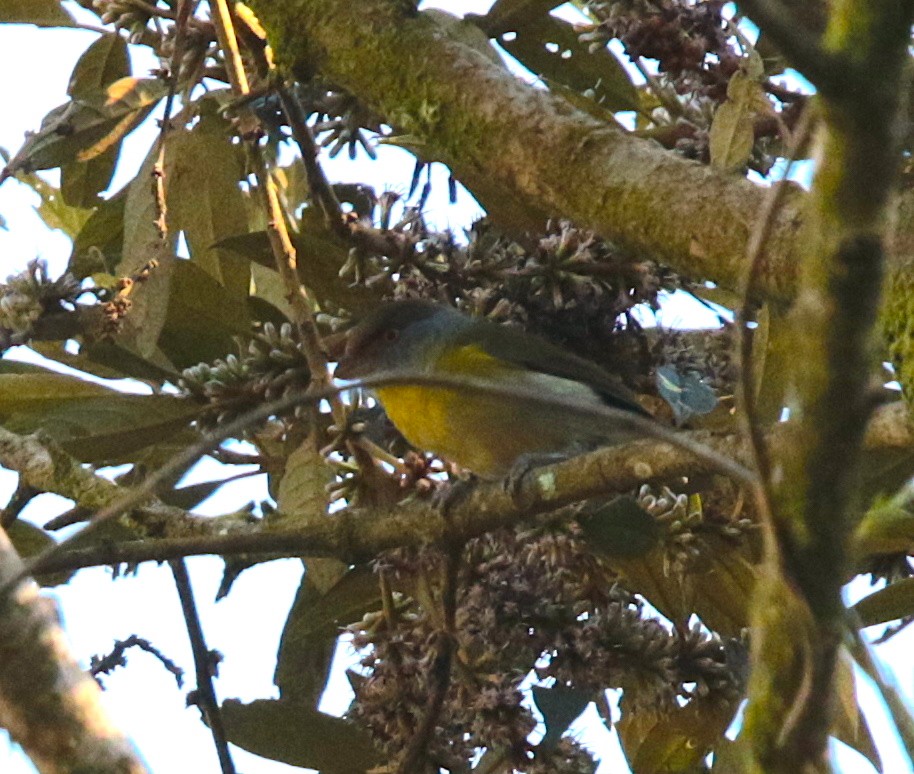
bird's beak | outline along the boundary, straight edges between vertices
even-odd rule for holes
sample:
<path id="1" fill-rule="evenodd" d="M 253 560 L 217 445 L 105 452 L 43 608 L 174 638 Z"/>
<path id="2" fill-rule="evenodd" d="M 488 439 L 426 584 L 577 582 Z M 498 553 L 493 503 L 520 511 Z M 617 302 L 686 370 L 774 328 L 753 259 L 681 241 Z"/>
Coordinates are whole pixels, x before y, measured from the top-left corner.
<path id="1" fill-rule="evenodd" d="M 359 377 L 357 365 L 353 358 L 347 358 L 345 355 L 340 358 L 334 371 L 334 378 L 347 380 L 354 379 Z"/>
<path id="2" fill-rule="evenodd" d="M 347 379 L 358 378 L 353 371 L 355 367 L 354 358 L 350 351 L 351 331 L 343 332 L 324 337 L 323 341 L 328 358 L 332 361 L 336 361 L 337 365 L 334 371 L 334 378 Z"/>

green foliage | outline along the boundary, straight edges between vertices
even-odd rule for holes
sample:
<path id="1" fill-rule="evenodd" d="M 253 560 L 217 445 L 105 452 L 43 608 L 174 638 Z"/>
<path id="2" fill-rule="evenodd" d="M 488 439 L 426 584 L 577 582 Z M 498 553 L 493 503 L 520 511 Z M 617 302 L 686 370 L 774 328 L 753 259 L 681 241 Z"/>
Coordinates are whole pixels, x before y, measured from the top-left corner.
<path id="1" fill-rule="evenodd" d="M 488 207 L 488 219 L 468 229 L 466 243 L 424 221 L 425 198 L 323 182 L 297 160 L 281 167 L 289 123 L 278 102 L 258 27 L 245 9 L 241 45 L 255 90 L 241 100 L 212 83 L 228 76 L 208 19 L 188 26 L 177 58 L 172 14 L 111 4 L 100 15 L 174 67 L 173 78 L 131 76 L 127 41 L 114 28 L 90 44 L 71 73 L 67 103 L 52 110 L 4 169 L 39 195 L 38 216 L 74 241 L 66 280 L 76 290 L 65 299 L 0 297 L 27 325 L 0 325 L 4 347 L 26 333 L 36 351 L 87 376 L 141 380 L 153 394 L 136 395 L 36 366 L 0 361 L 0 425 L 19 433 L 43 432 L 81 462 L 96 466 L 131 462 L 130 485 L 254 405 L 301 390 L 311 375 L 303 322 L 275 245 L 284 226 L 295 252 L 294 271 L 327 344 L 340 324 L 385 297 L 422 297 L 455 303 L 470 312 L 539 332 L 597 361 L 617 363 L 625 380 L 682 424 L 713 411 L 732 432 L 732 370 L 699 353 L 696 366 L 665 355 L 637 323 L 636 306 L 657 308 L 659 291 L 682 288 L 733 309 L 744 301 L 732 288 L 705 289 L 702 276 L 682 277 L 643 255 L 561 218 L 548 201 L 513 200 L 479 168 L 460 181 Z M 742 746 L 723 737 L 745 692 L 746 632 L 754 626 L 752 600 L 765 576 L 755 504 L 748 493 L 707 475 L 658 492 L 649 487 L 606 503 L 579 505 L 556 521 L 480 538 L 463 547 L 455 595 L 454 660 L 432 745 L 459 771 L 483 747 L 479 771 L 526 766 L 534 772 L 593 769 L 591 755 L 573 746 L 566 731 L 593 700 L 605 714 L 605 690 L 623 691 L 618 735 L 632 771 L 641 774 L 702 772 L 711 752 L 714 771 L 741 771 Z M 487 14 L 462 20 L 432 13 L 439 33 L 502 69 L 493 41 L 561 99 L 568 123 L 587 112 L 586 131 L 622 130 L 615 113 L 636 111 L 638 131 L 675 152 L 730 173 L 769 171 L 806 98 L 770 81 L 757 52 L 720 19 L 716 4 L 587 3 L 588 24 L 578 27 L 553 16 L 550 0 L 498 0 Z M 280 699 L 221 705 L 230 741 L 271 760 L 343 774 L 395 763 L 419 727 L 434 685 L 429 676 L 448 594 L 440 555 L 432 550 L 385 552 L 374 566 L 310 556 L 278 645 L 274 677 Z M 424 497 L 440 485 L 442 464 L 410 451 L 377 409 L 357 402 L 342 424 L 324 410 L 289 410 L 245 431 L 277 506 L 258 526 L 265 532 L 302 530 L 335 517 L 329 503 L 359 492 L 359 505 L 389 519 L 399 497 Z M 417 96 L 421 116 L 377 115 L 373 104 L 305 67 L 291 89 L 323 147 L 351 149 L 393 126 L 384 141 L 416 152 L 415 189 L 430 155 L 421 136 L 402 134 L 396 119 L 413 129 L 462 119 Z M 888 498 L 914 471 L 914 457 L 901 448 L 865 452 L 861 500 L 869 510 L 855 538 L 861 555 L 909 550 L 914 536 L 909 491 Z M 765 306 L 756 330 L 753 370 L 761 420 L 774 422 L 789 399 L 785 316 Z M 352 676 L 357 697 L 346 720 L 317 711 L 342 632 L 363 647 L 364 674 Z M 176 96 L 166 130 L 151 144 L 141 168 L 122 190 L 107 194 L 125 140 L 172 90 Z M 860 709 L 850 660 L 842 659 L 832 734 L 880 765 Z M 914 616 L 914 583 L 894 580 L 854 606 L 866 626 Z M 0 0 L 0 22 L 66 27 L 74 22 L 58 1 Z M 219 489 L 221 480 L 174 489 L 171 479 L 156 491 L 163 502 L 189 510 Z M 45 530 L 17 521 L 8 530 L 19 553 L 31 557 L 54 543 Z M 539 746 L 526 741 L 534 722 L 519 687 L 528 674 L 538 679 L 530 692 L 546 728 Z M 97 546 L 143 537 L 114 522 L 81 545 Z M 268 180 L 251 174 L 264 159 L 286 221 L 261 207 Z M 786 654 L 805 633 L 783 626 L 767 644 Z M 652 78 L 640 78 L 604 43 L 612 38 Z M 234 559 L 228 574 L 264 558 L 257 552 Z M 37 172 L 60 169 L 59 189 Z M 339 221 L 333 198 L 353 209 Z M 388 464 L 401 457 L 392 476 L 371 458 Z M 573 151 L 587 151 L 589 135 Z"/>

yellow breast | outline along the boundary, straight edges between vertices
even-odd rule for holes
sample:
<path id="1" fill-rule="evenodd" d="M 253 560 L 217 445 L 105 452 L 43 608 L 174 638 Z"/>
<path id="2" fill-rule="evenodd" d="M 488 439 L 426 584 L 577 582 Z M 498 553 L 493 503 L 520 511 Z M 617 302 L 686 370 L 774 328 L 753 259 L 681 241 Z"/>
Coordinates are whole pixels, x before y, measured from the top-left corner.
<path id="1" fill-rule="evenodd" d="M 541 408 L 531 410 L 526 401 L 491 395 L 469 389 L 420 385 L 378 387 L 376 393 L 392 422 L 410 443 L 418 448 L 435 452 L 464 466 L 483 477 L 498 477 L 507 472 L 519 456 L 535 452 L 560 450 L 572 437 L 571 429 L 559 417 L 551 416 Z M 554 393 L 584 390 L 591 399 L 593 394 L 582 385 L 542 374 L 533 374 L 522 368 L 501 362 L 474 344 L 454 349 L 439 359 L 431 373 L 492 381 L 502 386 L 516 384 L 526 388 L 544 389 Z"/>

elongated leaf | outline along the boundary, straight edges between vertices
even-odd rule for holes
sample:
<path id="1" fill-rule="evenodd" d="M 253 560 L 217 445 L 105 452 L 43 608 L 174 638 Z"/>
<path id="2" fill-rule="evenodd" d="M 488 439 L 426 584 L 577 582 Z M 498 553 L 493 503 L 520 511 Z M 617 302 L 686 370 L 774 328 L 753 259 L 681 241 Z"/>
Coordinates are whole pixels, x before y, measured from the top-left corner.
<path id="1" fill-rule="evenodd" d="M 124 189 L 106 201 L 100 202 L 75 236 L 68 266 L 68 270 L 80 279 L 102 271 L 113 274 L 121 260 L 124 237 L 125 206 L 129 189 Z"/>
<path id="2" fill-rule="evenodd" d="M 485 28 L 493 30 L 492 34 L 499 34 L 513 29 L 515 25 L 523 23 L 526 18 L 537 17 L 550 11 L 563 3 L 555 0 L 496 0 L 485 17 Z"/>
<path id="3" fill-rule="evenodd" d="M 250 315 L 246 304 L 230 295 L 224 286 L 192 261 L 176 260 L 169 296 L 166 316 L 159 343 L 163 352 L 180 369 L 205 361 L 209 362 L 235 351 L 234 336 L 250 334 Z"/>
<path id="4" fill-rule="evenodd" d="M 879 772 L 883 771 L 882 763 L 864 714 L 859 703 L 852 659 L 846 650 L 842 650 L 836 672 L 836 684 L 837 714 L 833 731 L 835 737 L 868 759 Z"/>
<path id="5" fill-rule="evenodd" d="M 60 189 L 47 182 L 37 174 L 31 173 L 22 173 L 17 177 L 20 181 L 33 189 L 41 198 L 41 203 L 34 208 L 39 216 L 50 229 L 58 229 L 70 238 L 74 238 L 83 228 L 91 214 L 91 210 L 72 206 L 65 202 Z"/>
<path id="6" fill-rule="evenodd" d="M 126 77 L 116 81 L 92 95 L 73 100 L 52 110 L 46 115 L 38 132 L 31 136 L 7 166 L 6 174 L 18 174 L 60 166 L 75 161 L 87 161 L 101 155 L 118 142 L 144 119 L 166 92 L 165 83 L 157 79 L 141 79 Z"/>
<path id="7" fill-rule="evenodd" d="M 19 519 L 6 528 L 6 533 L 19 555 L 24 558 L 35 556 L 55 544 L 54 539 L 44 530 L 28 522 Z M 44 587 L 66 584 L 76 571 L 38 575 L 36 579 Z"/>
<path id="8" fill-rule="evenodd" d="M 59 0 L 0 0 L 0 23 L 16 23 L 33 24 L 43 27 L 69 27 L 75 25 L 75 21 L 61 5 Z"/>
<path id="9" fill-rule="evenodd" d="M 693 774 L 701 762 L 722 738 L 734 715 L 736 709 L 715 697 L 708 699 L 694 699 L 684 706 L 675 708 L 666 713 L 639 712 L 634 714 L 625 714 L 616 725 L 625 755 L 634 774 Z"/>
<path id="10" fill-rule="evenodd" d="M 196 406 L 180 398 L 166 395 L 139 396 L 123 394 L 99 385 L 61 374 L 49 372 L 42 374 L 18 374 L 0 375 L 0 423 L 13 432 L 27 433 L 42 429 L 80 460 L 95 463 L 111 463 L 126 460 L 137 451 L 170 437 L 188 425 L 197 413 Z"/>
<path id="11" fill-rule="evenodd" d="M 638 93 L 625 68 L 607 48 L 602 48 L 590 53 L 588 46 L 580 42 L 572 25 L 545 12 L 539 15 L 512 15 L 509 23 L 501 23 L 496 27 L 485 26 L 487 17 L 474 17 L 473 21 L 483 25 L 483 29 L 497 38 L 499 44 L 533 73 L 551 81 L 558 83 L 592 100 L 598 105 L 611 111 L 624 110 L 637 110 L 639 106 Z"/>
<path id="12" fill-rule="evenodd" d="M 885 623 L 907 617 L 914 616 L 914 578 L 903 578 L 865 597 L 855 604 L 852 608 L 859 616 L 864 627 Z"/>
<path id="13" fill-rule="evenodd" d="M 152 147 L 137 175 L 127 188 L 122 220 L 123 242 L 121 259 L 116 273 L 121 276 L 133 276 L 154 259 L 158 265 L 131 300 L 132 307 L 117 336 L 117 343 L 146 359 L 158 348 L 158 340 L 165 323 L 171 286 L 171 280 L 176 258 L 174 251 L 175 242 L 174 235 L 169 232 L 169 242 L 164 244 L 156 223 L 160 215 L 153 183 L 153 178 L 159 154 L 157 148 Z"/>
<path id="14" fill-rule="evenodd" d="M 377 578 L 369 566 L 359 566 L 347 571 L 328 588 L 323 589 L 315 577 L 321 568 L 313 558 L 306 562 L 307 570 L 284 627 L 278 655 L 274 681 L 279 688 L 281 696 L 316 706 L 325 685 L 329 663 L 341 627 L 358 620 L 366 613 L 380 608 L 380 593 Z"/>
<path id="15" fill-rule="evenodd" d="M 754 75 L 743 71 L 734 74 L 728 85 L 727 99 L 716 111 L 709 134 L 710 152 L 712 165 L 725 170 L 732 171 L 741 169 L 749 160 L 754 144 L 754 120 L 757 115 L 772 112 L 772 107 L 766 98 L 759 79 L 761 71 Z"/>
<path id="16" fill-rule="evenodd" d="M 235 302 L 246 299 L 249 290 L 250 274 L 249 264 L 234 253 L 217 247 L 221 240 L 247 233 L 247 208 L 239 184 L 244 175 L 240 147 L 233 144 L 229 123 L 212 112 L 205 114 L 193 129 L 176 134 L 169 140 L 169 159 L 166 169 L 170 229 L 184 231 L 189 247 L 192 260 L 223 285 Z"/>
<path id="17" fill-rule="evenodd" d="M 68 95 L 75 99 L 91 99 L 96 93 L 130 73 L 130 63 L 125 39 L 117 34 L 105 34 L 94 41 L 78 60 L 71 75 L 67 90 Z"/>
<path id="18" fill-rule="evenodd" d="M 91 100 L 95 94 L 105 89 L 114 82 L 129 75 L 130 67 L 126 41 L 122 36 L 112 34 L 100 36 L 78 60 L 70 79 L 67 93 L 74 99 Z M 109 186 L 118 159 L 120 144 L 119 140 L 101 155 L 86 162 L 73 161 L 61 166 L 61 191 L 65 201 L 72 206 L 90 207 L 98 203 L 98 194 Z"/>
<path id="19" fill-rule="evenodd" d="M 335 559 L 308 558 L 304 560 L 306 570 L 283 631 L 278 654 L 274 679 L 282 697 L 316 708 L 327 681 L 338 634 L 336 623 L 325 615 L 320 620 L 314 616 L 314 609 L 347 573 L 347 565 Z M 284 526 L 324 515 L 327 507 L 327 486 L 334 478 L 333 472 L 316 448 L 313 440 L 308 438 L 288 456 L 277 490 L 277 506 Z"/>
<path id="20" fill-rule="evenodd" d="M 324 774 L 361 774 L 381 762 L 382 757 L 372 744 L 364 730 L 349 722 L 292 702 L 280 700 L 259 700 L 246 704 L 233 699 L 222 703 L 221 712 L 229 741 L 255 754 L 295 766 L 317 769 Z"/>

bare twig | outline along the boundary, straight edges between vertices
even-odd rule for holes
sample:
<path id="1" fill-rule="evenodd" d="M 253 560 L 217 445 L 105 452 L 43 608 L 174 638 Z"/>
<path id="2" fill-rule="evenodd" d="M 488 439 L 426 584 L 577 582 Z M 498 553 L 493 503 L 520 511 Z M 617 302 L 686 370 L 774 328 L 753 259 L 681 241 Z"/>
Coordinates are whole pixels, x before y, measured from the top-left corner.
<path id="1" fill-rule="evenodd" d="M 870 644 L 866 642 L 861 630 L 861 623 L 858 616 L 849 610 L 849 622 L 847 632 L 848 646 L 854 659 L 876 686 L 889 710 L 893 722 L 903 742 L 903 747 L 910 762 L 914 764 L 914 718 L 908 705 L 889 675 L 886 674 L 881 665 L 872 652 Z"/>
<path id="2" fill-rule="evenodd" d="M 312 197 L 321 209 L 328 229 L 341 239 L 348 239 L 350 234 L 345 224 L 339 202 L 317 159 L 318 150 L 300 102 L 285 84 L 279 83 L 276 88 L 294 139 L 298 145 Z"/>
<path id="3" fill-rule="evenodd" d="M 235 770 L 229 749 L 220 711 L 212 680 L 216 662 L 214 652 L 207 648 L 193 595 L 192 587 L 185 563 L 183 559 L 177 559 L 169 562 L 174 577 L 193 654 L 197 688 L 197 702 L 211 731 L 221 767 L 222 774 L 234 774 Z"/>
<path id="4" fill-rule="evenodd" d="M 736 359 L 739 376 L 736 386 L 737 401 L 743 409 L 740 413 L 744 429 L 750 441 L 755 465 L 760 477 L 753 489 L 757 506 L 769 539 L 774 539 L 776 528 L 772 512 L 771 461 L 763 430 L 757 420 L 755 382 L 752 357 L 753 333 L 749 325 L 757 320 L 757 314 L 760 304 L 760 281 L 767 237 L 774 224 L 776 214 L 783 201 L 788 184 L 787 179 L 795 161 L 808 140 L 813 123 L 813 109 L 807 106 L 797 129 L 782 180 L 770 187 L 748 242 L 746 261 L 748 268 L 740 293 L 743 303 L 737 315 L 739 342 Z M 777 553 L 776 543 L 769 541 L 769 549 Z"/>
<path id="5" fill-rule="evenodd" d="M 131 648 L 136 647 L 154 656 L 175 679 L 179 689 L 183 686 L 183 670 L 147 640 L 136 635 L 132 635 L 124 640 L 117 640 L 111 651 L 103 656 L 91 656 L 89 673 L 98 679 L 99 674 L 109 675 L 118 667 L 125 667 L 127 663 L 125 652 Z"/>

